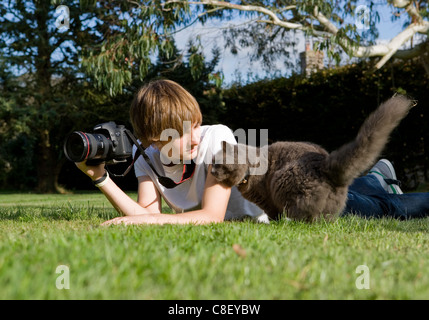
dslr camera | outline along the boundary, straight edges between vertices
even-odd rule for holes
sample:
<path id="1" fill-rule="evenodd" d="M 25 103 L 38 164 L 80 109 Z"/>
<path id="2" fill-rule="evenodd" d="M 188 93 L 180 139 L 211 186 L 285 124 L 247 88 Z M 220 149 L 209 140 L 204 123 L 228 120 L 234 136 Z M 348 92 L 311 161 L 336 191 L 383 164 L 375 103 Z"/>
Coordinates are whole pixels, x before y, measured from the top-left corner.
<path id="1" fill-rule="evenodd" d="M 88 165 L 96 165 L 105 162 L 108 164 L 114 164 L 120 162 L 126 162 L 127 158 L 131 157 L 133 146 L 128 137 L 128 130 L 122 125 L 116 125 L 115 122 L 111 121 L 97 125 L 93 128 L 93 133 L 87 133 L 80 131 L 75 131 L 68 135 L 64 144 L 64 153 L 68 160 L 75 162 L 81 162 L 86 160 Z"/>

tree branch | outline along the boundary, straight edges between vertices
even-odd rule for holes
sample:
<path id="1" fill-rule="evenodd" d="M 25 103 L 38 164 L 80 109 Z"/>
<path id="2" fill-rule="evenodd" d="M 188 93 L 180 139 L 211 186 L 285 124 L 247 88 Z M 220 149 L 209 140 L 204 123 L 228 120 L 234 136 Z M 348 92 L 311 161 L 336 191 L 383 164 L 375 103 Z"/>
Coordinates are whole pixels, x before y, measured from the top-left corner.
<path id="1" fill-rule="evenodd" d="M 338 44 L 348 53 L 353 47 L 352 56 L 360 58 L 382 56 L 381 60 L 377 63 L 376 68 L 381 68 L 391 57 L 406 59 L 420 55 L 420 50 L 427 48 L 425 42 L 414 49 L 398 50 L 402 46 L 417 33 L 427 34 L 429 30 L 429 21 L 423 19 L 412 1 L 408 0 L 391 0 L 390 3 L 397 8 L 406 8 L 406 12 L 410 15 L 412 22 L 409 26 L 393 38 L 386 44 L 380 44 L 368 46 L 360 46 L 354 41 L 347 37 L 342 37 L 338 40 Z M 259 19 L 260 22 L 277 25 L 287 29 L 308 30 L 311 28 L 300 23 L 285 21 L 279 18 L 276 12 L 268 8 L 256 5 L 243 5 L 230 3 L 225 1 L 209 0 L 202 0 L 198 1 L 185 1 L 189 4 L 200 5 L 210 5 L 224 9 L 228 9 L 251 12 L 257 12 L 269 17 L 269 20 L 265 19 Z M 320 12 L 318 6 L 314 6 L 313 18 L 317 20 L 326 32 L 317 31 L 319 35 L 325 36 L 330 35 L 337 35 L 339 30 L 327 17 Z M 183 0 L 171 0 L 165 2 L 164 5 L 175 3 L 183 3 Z M 295 6 L 289 6 L 284 8 L 280 8 L 278 12 L 283 12 L 286 10 L 295 8 Z"/>
<path id="2" fill-rule="evenodd" d="M 399 48 L 414 36 L 417 32 L 425 30 L 429 30 L 429 24 L 424 25 L 410 24 L 405 30 L 400 33 L 389 42 L 387 46 L 388 52 L 384 54 L 382 59 L 376 64 L 376 68 L 379 69 L 397 52 Z"/>
<path id="3" fill-rule="evenodd" d="M 202 0 L 200 1 L 185 1 L 190 4 L 202 5 L 200 4 L 206 5 L 210 5 L 217 6 L 222 8 L 233 9 L 241 11 L 254 12 L 258 12 L 268 16 L 271 18 L 272 23 L 289 29 L 304 29 L 303 25 L 298 23 L 294 23 L 282 20 L 277 16 L 275 12 L 264 7 L 252 5 L 243 5 L 235 4 L 223 1 L 209 0 Z M 172 3 L 182 3 L 184 0 L 169 0 L 171 1 L 166 1 L 164 5 Z M 293 9 L 292 5 L 289 9 Z"/>
<path id="4" fill-rule="evenodd" d="M 417 33 L 427 33 L 429 30 L 429 22 L 421 19 L 415 23 L 409 25 L 407 28 L 391 39 L 389 43 L 384 45 L 362 46 L 358 46 L 354 51 L 353 56 L 363 58 L 363 57 L 382 56 L 383 58 L 377 63 L 376 68 L 379 69 L 397 52 L 400 47 L 408 41 L 411 37 Z M 328 31 L 334 35 L 338 34 L 338 28 L 321 13 L 319 11 L 317 5 L 314 10 L 314 16 Z M 340 46 L 346 50 L 353 46 L 354 42 L 348 38 L 344 39 L 340 39 Z M 397 58 L 406 56 L 405 52 L 401 52 Z M 415 9 L 416 8 L 410 4 L 407 8 L 411 7 Z M 415 12 L 410 9 L 408 12 Z"/>
<path id="5" fill-rule="evenodd" d="M 412 48 L 403 50 L 399 50 L 395 53 L 393 57 L 395 58 L 404 59 L 410 59 L 415 58 L 422 55 L 427 52 L 429 52 L 429 39 L 428 41 L 421 43 L 417 45 Z"/>
<path id="6" fill-rule="evenodd" d="M 406 8 L 406 12 L 410 15 L 414 22 L 422 22 L 423 20 L 420 14 L 412 1 L 408 0 L 391 0 L 389 1 L 394 7 L 399 8 Z"/>

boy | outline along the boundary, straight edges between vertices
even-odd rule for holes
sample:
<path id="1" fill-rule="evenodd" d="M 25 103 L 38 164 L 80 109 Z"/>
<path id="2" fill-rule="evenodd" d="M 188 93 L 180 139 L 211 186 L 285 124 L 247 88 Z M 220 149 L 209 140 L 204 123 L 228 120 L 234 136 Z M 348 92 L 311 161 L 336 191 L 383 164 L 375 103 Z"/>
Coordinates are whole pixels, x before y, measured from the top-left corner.
<path id="1" fill-rule="evenodd" d="M 211 173 L 211 158 L 221 149 L 222 141 L 234 144 L 236 142 L 231 130 L 222 125 L 201 126 L 202 116 L 197 102 L 194 97 L 177 83 L 167 80 L 152 81 L 140 89 L 135 97 L 130 109 L 130 116 L 135 134 L 145 148 L 151 165 L 142 156 L 135 162 L 135 171 L 138 182 L 138 201 L 131 199 L 109 178 L 103 164 L 96 166 L 86 166 L 85 162 L 77 163 L 78 168 L 88 175 L 106 196 L 116 210 L 124 216 L 107 221 L 103 225 L 123 223 L 128 224 L 191 224 L 219 223 L 225 220 L 251 217 L 257 221 L 268 223 L 268 217 L 262 210 L 242 197 L 236 187 L 227 188 L 219 184 Z M 369 218 L 392 217 L 400 219 L 419 218 L 429 216 L 429 193 L 417 193 L 403 194 L 399 187 L 393 167 L 388 160 L 380 160 L 370 171 L 368 175 L 356 179 L 349 189 L 347 204 L 343 214 L 354 214 Z M 167 203 L 177 214 L 161 214 L 161 195 Z"/>
<path id="2" fill-rule="evenodd" d="M 124 216 L 105 222 L 105 224 L 129 223 L 162 224 L 166 223 L 183 224 L 189 223 L 200 224 L 218 222 L 233 219 L 241 219 L 247 216 L 262 222 L 268 222 L 268 217 L 255 205 L 244 199 L 235 187 L 231 189 L 221 186 L 211 174 L 211 158 L 221 149 L 222 141 L 237 143 L 231 130 L 224 125 L 201 126 L 202 116 L 198 103 L 193 96 L 177 83 L 167 80 L 158 80 L 149 83 L 140 89 L 136 95 L 130 109 L 130 116 L 136 137 L 140 140 L 152 164 L 154 169 L 140 156 L 135 164 L 135 171 L 138 182 L 138 201 L 131 199 L 109 178 L 103 164 L 90 167 L 85 162 L 77 163 L 78 168 L 90 177 L 104 194 L 116 210 Z M 167 188 L 161 184 L 157 174 L 171 178 L 177 185 L 173 188 Z M 161 214 L 161 196 L 177 214 Z M 189 168 L 191 176 L 184 180 L 184 171 Z"/>

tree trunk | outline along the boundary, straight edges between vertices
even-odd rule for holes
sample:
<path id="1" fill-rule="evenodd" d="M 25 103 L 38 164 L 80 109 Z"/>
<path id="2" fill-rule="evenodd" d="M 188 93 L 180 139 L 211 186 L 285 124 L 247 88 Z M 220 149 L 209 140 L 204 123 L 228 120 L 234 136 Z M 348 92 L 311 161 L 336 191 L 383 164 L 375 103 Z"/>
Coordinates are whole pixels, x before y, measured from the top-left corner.
<path id="1" fill-rule="evenodd" d="M 37 170 L 38 184 L 36 190 L 41 193 L 52 193 L 56 192 L 55 169 L 56 165 L 54 159 L 54 153 L 52 149 L 52 145 L 50 143 L 49 134 L 48 130 L 44 130 L 40 132 L 38 150 L 36 151 L 37 157 Z"/>
<path id="2" fill-rule="evenodd" d="M 51 60 L 52 49 L 49 43 L 48 27 L 47 23 L 50 4 L 47 0 L 36 3 L 35 17 L 39 30 L 36 42 L 38 56 L 35 59 L 35 70 L 36 90 L 38 95 L 36 99 L 36 103 L 40 114 L 44 112 L 43 107 L 52 95 L 51 90 L 51 77 L 52 73 L 51 66 Z M 50 141 L 49 128 L 50 119 L 48 117 L 37 123 L 39 137 L 38 150 L 34 151 L 37 155 L 37 173 L 38 183 L 36 191 L 42 193 L 55 193 L 56 180 L 54 171 L 56 166 L 55 159 L 55 153 Z"/>

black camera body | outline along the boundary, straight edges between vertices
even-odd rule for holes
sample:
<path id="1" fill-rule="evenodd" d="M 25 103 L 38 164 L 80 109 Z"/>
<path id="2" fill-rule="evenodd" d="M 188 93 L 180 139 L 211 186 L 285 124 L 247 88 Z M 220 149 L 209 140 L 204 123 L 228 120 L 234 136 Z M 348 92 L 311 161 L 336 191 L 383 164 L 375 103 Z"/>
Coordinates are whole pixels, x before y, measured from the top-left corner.
<path id="1" fill-rule="evenodd" d="M 68 160 L 75 162 L 81 162 L 86 160 L 87 165 L 96 165 L 105 162 L 108 164 L 114 164 L 120 162 L 125 162 L 127 158 L 131 157 L 132 153 L 132 145 L 127 134 L 127 129 L 122 125 L 116 125 L 115 122 L 111 121 L 97 125 L 93 128 L 93 133 L 85 133 L 81 131 L 73 131 L 66 139 L 64 145 L 64 153 Z"/>

